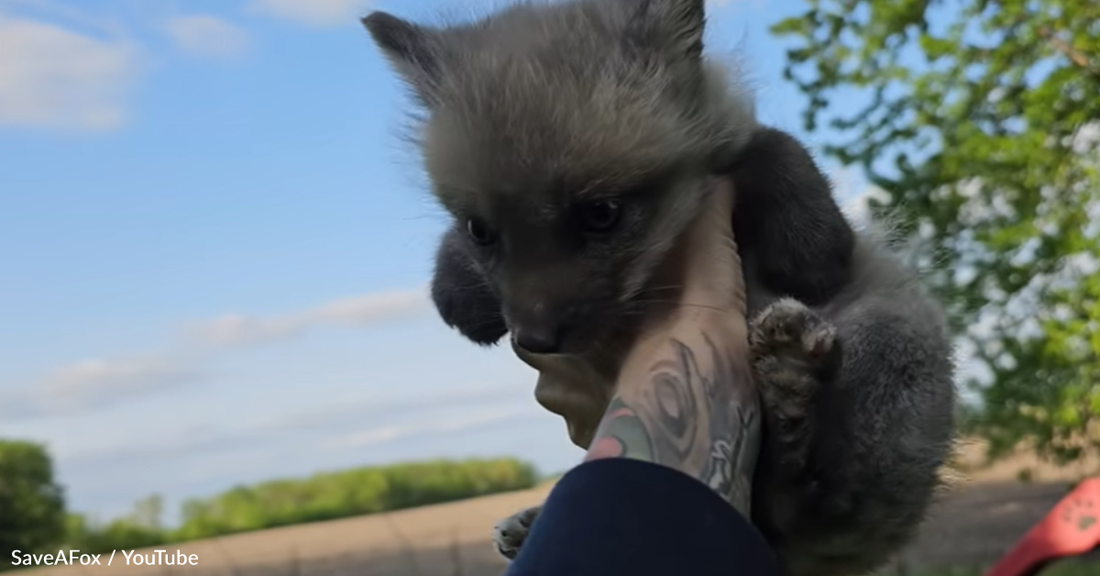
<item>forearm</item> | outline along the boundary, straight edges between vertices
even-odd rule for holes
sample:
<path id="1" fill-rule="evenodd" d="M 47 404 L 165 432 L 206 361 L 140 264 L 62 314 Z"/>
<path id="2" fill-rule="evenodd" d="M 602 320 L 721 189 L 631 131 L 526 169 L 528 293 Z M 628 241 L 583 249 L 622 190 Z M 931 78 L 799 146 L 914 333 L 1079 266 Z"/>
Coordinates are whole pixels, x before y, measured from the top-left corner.
<path id="1" fill-rule="evenodd" d="M 756 392 L 752 382 L 744 318 L 709 313 L 706 318 L 681 320 L 641 342 L 624 363 L 617 391 L 591 445 L 585 461 L 613 457 L 633 458 L 672 467 L 704 482 L 726 499 L 746 518 L 750 514 L 751 486 L 760 439 L 760 412 Z"/>
<path id="2" fill-rule="evenodd" d="M 584 463 L 570 472 L 556 485 L 507 575 L 566 574 L 577 576 L 612 574 L 658 575 L 686 573 L 702 576 L 739 573 L 748 576 L 773 576 L 781 574 L 773 551 L 751 522 L 749 504 L 760 434 L 760 410 L 751 374 L 743 316 L 715 323 L 677 322 L 640 342 L 624 363 L 617 392 L 598 429 Z"/>

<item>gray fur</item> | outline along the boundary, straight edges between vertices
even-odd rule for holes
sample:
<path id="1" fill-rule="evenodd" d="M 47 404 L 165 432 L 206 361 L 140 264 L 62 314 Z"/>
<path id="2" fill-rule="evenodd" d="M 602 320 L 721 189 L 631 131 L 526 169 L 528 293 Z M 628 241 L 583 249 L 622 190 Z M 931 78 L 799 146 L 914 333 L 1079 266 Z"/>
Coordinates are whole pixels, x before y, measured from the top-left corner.
<path id="1" fill-rule="evenodd" d="M 702 54 L 703 0 L 573 0 L 549 3 L 523 2 L 469 24 L 429 28 L 376 12 L 363 21 L 424 109 L 416 134 L 436 198 L 455 217 L 437 256 L 432 296 L 444 321 L 477 344 L 492 345 L 508 333 L 551 342 L 560 353 L 585 359 L 590 421 L 602 412 L 598 399 L 609 397 L 624 343 L 645 311 L 671 301 L 679 287 L 660 284 L 658 269 L 705 197 L 703 181 L 715 173 L 735 180 L 737 195 L 733 225 L 743 263 L 754 336 L 754 363 L 768 418 L 754 493 L 753 519 L 776 548 L 790 576 L 856 575 L 880 565 L 911 537 L 929 503 L 950 446 L 954 397 L 951 349 L 940 310 L 886 246 L 872 235 L 856 233 L 838 210 L 829 185 L 804 147 L 787 134 L 757 125 L 746 89 Z M 512 555 L 525 537 L 533 512 L 499 530 L 498 547 Z M 621 203 L 613 229 L 594 232 L 589 220 L 606 199 Z M 570 434 L 576 444 L 586 447 L 595 423 L 570 421 Z M 564 412 L 549 399 L 538 398 L 550 411 Z"/>
<path id="2" fill-rule="evenodd" d="M 445 238 L 450 253 L 466 255 L 469 265 L 439 265 L 456 273 L 452 300 L 465 302 L 492 292 L 503 304 L 496 326 L 478 322 L 480 330 L 466 334 L 479 343 L 492 343 L 503 327 L 521 323 L 535 331 L 569 332 L 563 351 L 585 350 L 608 335 L 580 336 L 579 321 L 600 318 L 604 326 L 624 328 L 624 319 L 638 318 L 636 301 L 660 260 L 698 210 L 704 195 L 703 178 L 727 164 L 747 143 L 756 127 L 750 98 L 721 69 L 702 58 L 703 0 L 585 0 L 568 2 L 522 2 L 474 23 L 431 29 L 376 12 L 363 21 L 425 109 L 415 131 L 436 198 L 455 217 L 456 231 Z M 583 203 L 628 196 L 620 229 L 613 235 L 590 235 L 569 229 Z M 469 242 L 462 230 L 471 218 L 489 227 L 501 240 L 494 256 Z M 438 305 L 457 314 L 461 308 L 436 289 Z M 450 325 L 463 323 L 443 312 Z M 657 289 L 648 298 L 668 297 Z M 578 285 L 578 274 L 590 280 Z"/>
<path id="3" fill-rule="evenodd" d="M 755 365 L 764 394 L 771 446 L 762 452 L 754 488 L 754 520 L 778 551 L 790 575 L 839 576 L 867 573 L 885 563 L 912 538 L 940 483 L 938 473 L 952 447 L 955 403 L 953 354 L 942 311 L 917 282 L 916 278 L 873 233 L 857 235 L 850 281 L 830 301 L 808 309 L 822 329 L 833 333 L 842 358 L 838 372 L 824 363 L 759 361 L 768 344 L 754 343 Z M 798 394 L 813 389 L 806 421 L 786 431 L 774 416 L 798 410 Z M 809 437 L 809 452 L 798 439 Z M 812 375 L 816 383 L 807 387 L 805 381 Z"/>

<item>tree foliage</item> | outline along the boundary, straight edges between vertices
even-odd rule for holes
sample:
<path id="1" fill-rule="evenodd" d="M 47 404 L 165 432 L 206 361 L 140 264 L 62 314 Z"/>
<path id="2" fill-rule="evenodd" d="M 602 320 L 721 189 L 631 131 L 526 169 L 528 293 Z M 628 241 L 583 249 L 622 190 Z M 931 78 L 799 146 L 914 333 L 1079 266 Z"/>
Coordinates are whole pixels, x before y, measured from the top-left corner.
<path id="1" fill-rule="evenodd" d="M 532 465 L 513 459 L 451 461 L 445 460 L 362 468 L 316 475 L 303 480 L 280 480 L 238 487 L 208 499 L 188 501 L 184 506 L 184 522 L 177 530 L 162 526 L 163 499 L 156 494 L 137 501 L 130 514 L 107 523 L 93 522 L 81 514 L 65 513 L 61 488 L 53 482 L 52 464 L 46 450 L 35 444 L 0 440 L 0 554 L 9 559 L 13 550 L 36 553 L 73 549 L 92 554 L 144 547 L 260 529 L 390 511 L 533 487 L 540 478 Z M 10 562 L 2 562 L 0 571 L 11 568 Z"/>
<path id="2" fill-rule="evenodd" d="M 806 12 L 776 24 L 772 31 L 792 42 L 785 74 L 810 99 L 804 122 L 811 132 L 828 125 L 838 135 L 824 150 L 844 163 L 861 166 L 885 195 L 871 206 L 873 214 L 889 216 L 914 237 L 931 286 L 942 296 L 963 336 L 962 346 L 984 369 L 968 382 L 982 397 L 973 428 L 990 439 L 995 455 L 1027 439 L 1047 455 L 1067 459 L 1100 448 L 1100 278 L 1096 274 L 1100 251 L 1100 3 L 1095 0 L 809 0 Z"/>
<path id="3" fill-rule="evenodd" d="M 159 528 L 147 526 L 137 522 L 132 518 L 120 518 L 103 525 L 96 525 L 89 522 L 87 518 L 79 514 L 69 514 L 66 520 L 66 536 L 63 548 L 78 550 L 84 553 L 109 553 L 114 550 L 130 550 L 167 543 L 173 539 L 173 532 Z"/>
<path id="4" fill-rule="evenodd" d="M 92 523 L 84 515 L 73 513 L 67 514 L 64 548 L 80 550 L 85 553 L 101 553 L 116 550 L 134 549 L 152 546 L 169 542 L 174 536 L 171 530 L 164 529 L 161 523 L 161 516 L 163 509 L 163 499 L 158 495 L 151 495 L 134 503 L 132 512 L 128 515 L 105 524 Z"/>
<path id="5" fill-rule="evenodd" d="M 64 504 L 62 490 L 54 481 L 52 464 L 46 450 L 37 444 L 15 441 L 0 441 L 0 556 L 10 559 L 13 550 L 20 550 L 26 553 L 40 552 L 59 541 L 64 533 Z M 0 570 L 11 567 L 10 562 L 0 562 Z"/>

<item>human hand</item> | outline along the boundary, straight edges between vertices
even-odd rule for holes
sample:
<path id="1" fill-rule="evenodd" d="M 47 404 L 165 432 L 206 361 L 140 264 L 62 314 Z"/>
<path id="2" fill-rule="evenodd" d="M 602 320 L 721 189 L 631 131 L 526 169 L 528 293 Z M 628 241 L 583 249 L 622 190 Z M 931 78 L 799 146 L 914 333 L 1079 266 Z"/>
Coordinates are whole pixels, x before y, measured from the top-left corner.
<path id="1" fill-rule="evenodd" d="M 745 318 L 746 298 L 741 263 L 731 225 L 733 208 L 736 191 L 731 180 L 724 177 L 713 177 L 707 182 L 708 192 L 701 212 L 663 264 L 661 273 L 670 284 L 681 288 L 675 309 L 668 315 L 654 317 L 647 331 L 652 337 L 689 317 L 709 322 L 716 321 L 724 326 L 741 327 L 747 332 Z"/>
<path id="2" fill-rule="evenodd" d="M 761 439 L 759 402 L 751 379 L 743 276 L 730 224 L 734 192 L 728 179 L 715 179 L 707 204 L 670 258 L 681 258 L 667 264 L 683 280 L 680 297 L 670 314 L 653 319 L 623 362 L 614 395 L 591 445 L 585 460 L 613 457 L 635 458 L 669 466 L 705 482 L 747 516 L 751 497 L 751 482 Z"/>

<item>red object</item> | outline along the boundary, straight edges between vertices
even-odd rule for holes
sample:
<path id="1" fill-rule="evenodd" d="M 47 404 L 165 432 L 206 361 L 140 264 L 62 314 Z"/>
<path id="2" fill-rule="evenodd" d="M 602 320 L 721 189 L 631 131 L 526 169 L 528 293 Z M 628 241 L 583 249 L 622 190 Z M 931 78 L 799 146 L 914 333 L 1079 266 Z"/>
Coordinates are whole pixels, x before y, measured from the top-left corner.
<path id="1" fill-rule="evenodd" d="M 983 576 L 1031 576 L 1051 561 L 1087 553 L 1100 546 L 1100 477 L 1084 481 L 1058 503 L 1044 519 L 1036 525 L 998 562 Z"/>

